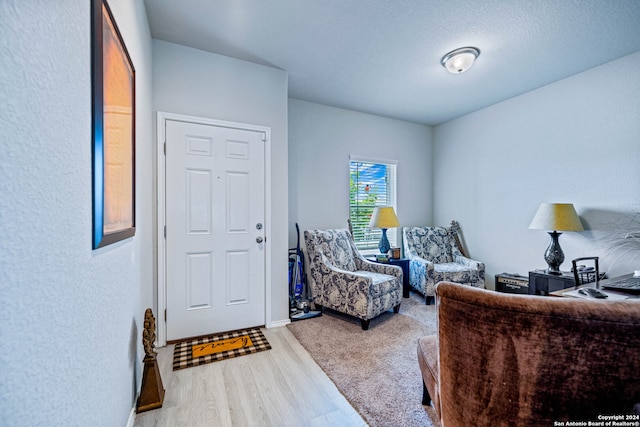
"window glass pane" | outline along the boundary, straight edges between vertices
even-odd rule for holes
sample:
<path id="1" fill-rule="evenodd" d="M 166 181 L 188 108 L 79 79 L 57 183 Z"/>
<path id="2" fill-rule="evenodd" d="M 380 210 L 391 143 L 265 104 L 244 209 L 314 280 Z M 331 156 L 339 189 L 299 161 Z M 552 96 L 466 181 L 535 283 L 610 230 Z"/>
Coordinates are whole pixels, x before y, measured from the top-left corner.
<path id="1" fill-rule="evenodd" d="M 358 161 L 351 159 L 350 164 L 350 217 L 352 225 L 354 239 L 359 249 L 377 249 L 382 232 L 376 228 L 372 229 L 368 227 L 371 216 L 376 206 L 391 206 L 396 207 L 396 165 L 392 163 L 386 163 L 367 161 Z M 396 228 L 387 230 L 387 235 L 392 246 L 397 247 Z"/>

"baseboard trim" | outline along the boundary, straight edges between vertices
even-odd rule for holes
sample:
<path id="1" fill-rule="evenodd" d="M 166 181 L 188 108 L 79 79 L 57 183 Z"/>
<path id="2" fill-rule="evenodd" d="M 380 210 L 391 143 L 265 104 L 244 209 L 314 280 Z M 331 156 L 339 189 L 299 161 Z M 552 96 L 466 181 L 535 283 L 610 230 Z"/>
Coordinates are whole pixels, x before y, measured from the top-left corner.
<path id="1" fill-rule="evenodd" d="M 276 327 L 281 327 L 291 323 L 291 320 L 289 319 L 283 319 L 285 320 L 272 321 L 268 327 L 266 328 L 268 329 Z"/>

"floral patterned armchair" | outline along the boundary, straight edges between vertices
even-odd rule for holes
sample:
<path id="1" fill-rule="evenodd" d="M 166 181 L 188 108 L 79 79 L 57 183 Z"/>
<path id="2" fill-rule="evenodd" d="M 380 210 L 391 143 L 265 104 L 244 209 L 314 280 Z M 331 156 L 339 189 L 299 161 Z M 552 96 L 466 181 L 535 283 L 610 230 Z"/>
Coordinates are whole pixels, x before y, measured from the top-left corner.
<path id="1" fill-rule="evenodd" d="M 410 259 L 410 285 L 425 296 L 426 304 L 430 304 L 435 294 L 435 285 L 441 281 L 447 281 L 484 288 L 485 270 L 484 264 L 464 256 L 456 244 L 457 227 L 453 225 L 450 227 L 403 227 L 403 240 L 405 256 Z"/>
<path id="2" fill-rule="evenodd" d="M 362 329 L 367 330 L 371 319 L 392 308 L 395 313 L 399 312 L 402 295 L 402 269 L 396 266 L 380 264 L 368 261 L 359 254 L 352 239 L 351 233 L 345 229 L 328 229 L 324 230 L 305 230 L 304 236 L 309 262 L 309 286 L 316 306 L 326 307 L 353 316 L 361 320 Z"/>

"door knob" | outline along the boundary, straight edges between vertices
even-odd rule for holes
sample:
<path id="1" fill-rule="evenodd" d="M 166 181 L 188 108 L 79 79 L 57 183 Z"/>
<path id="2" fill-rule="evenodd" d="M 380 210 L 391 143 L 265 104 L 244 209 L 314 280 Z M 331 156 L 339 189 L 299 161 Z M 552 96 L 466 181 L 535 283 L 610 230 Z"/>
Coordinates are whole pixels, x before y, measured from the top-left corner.
<path id="1" fill-rule="evenodd" d="M 263 242 L 263 238 L 261 237 L 257 237 L 256 240 L 257 243 L 261 243 Z"/>

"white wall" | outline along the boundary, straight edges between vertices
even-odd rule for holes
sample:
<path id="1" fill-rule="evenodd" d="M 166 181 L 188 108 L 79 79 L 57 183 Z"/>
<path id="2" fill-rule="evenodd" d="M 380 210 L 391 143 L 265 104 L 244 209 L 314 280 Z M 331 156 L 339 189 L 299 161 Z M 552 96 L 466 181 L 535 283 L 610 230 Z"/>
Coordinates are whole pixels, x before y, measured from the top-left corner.
<path id="1" fill-rule="evenodd" d="M 319 228 L 346 228 L 349 215 L 349 155 L 356 155 L 386 160 L 398 160 L 397 179 L 398 198 L 397 215 L 402 226 L 431 224 L 432 218 L 432 127 L 322 105 L 289 98 L 289 246 L 295 248 L 296 240 L 295 222 L 299 224 L 301 230 Z"/>
<path id="2" fill-rule="evenodd" d="M 272 322 L 288 321 L 287 247 L 287 131 L 287 91 L 288 77 L 284 71 L 239 60 L 154 39 L 153 50 L 154 77 L 153 81 L 154 101 L 154 110 L 271 127 L 271 152 L 272 260 L 272 305 Z"/>
<path id="3" fill-rule="evenodd" d="M 0 176 L 0 423 L 6 426 L 124 426 L 134 405 L 142 367 L 141 335 L 144 311 L 152 303 L 151 190 L 151 40 L 143 3 L 115 0 L 109 2 L 136 68 L 136 236 L 93 252 L 91 243 L 92 210 L 90 1 L 37 1 L 3 0 L 0 10 Z"/>
<path id="4" fill-rule="evenodd" d="M 471 256 L 486 262 L 488 286 L 492 286 L 495 273 L 518 272 L 526 275 L 530 269 L 546 268 L 543 254 L 551 239 L 544 231 L 527 229 L 540 202 L 573 202 L 587 231 L 580 233 L 564 233 L 559 239 L 566 256 L 562 270 L 570 270 L 570 260 L 579 256 L 596 255 L 603 257 L 603 268 L 613 274 L 621 274 L 640 267 L 640 256 L 633 261 L 630 256 L 608 250 L 609 237 L 632 215 L 636 215 L 635 229 L 640 230 L 640 117 L 640 56 L 639 52 L 438 126 L 434 130 L 435 139 L 434 216 L 436 222 L 444 224 L 451 218 L 459 219 Z"/>

